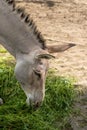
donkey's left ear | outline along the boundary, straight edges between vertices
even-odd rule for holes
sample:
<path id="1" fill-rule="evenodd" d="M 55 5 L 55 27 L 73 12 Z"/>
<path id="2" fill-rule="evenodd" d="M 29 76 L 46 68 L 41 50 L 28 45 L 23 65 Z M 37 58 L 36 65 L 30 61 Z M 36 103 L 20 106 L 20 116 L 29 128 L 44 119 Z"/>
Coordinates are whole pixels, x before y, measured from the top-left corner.
<path id="1" fill-rule="evenodd" d="M 41 53 L 43 54 L 40 54 L 36 57 L 39 59 L 43 58 L 46 59 L 51 59 L 56 57 L 48 53 Z"/>

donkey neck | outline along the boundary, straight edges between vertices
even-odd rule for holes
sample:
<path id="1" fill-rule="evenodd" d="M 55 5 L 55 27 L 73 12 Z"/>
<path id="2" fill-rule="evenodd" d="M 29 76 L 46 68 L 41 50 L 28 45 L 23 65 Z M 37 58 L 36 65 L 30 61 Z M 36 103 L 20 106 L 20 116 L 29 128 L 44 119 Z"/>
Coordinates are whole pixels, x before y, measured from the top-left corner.
<path id="1" fill-rule="evenodd" d="M 24 20 L 21 20 L 20 15 L 17 14 L 15 10 L 13 13 L 12 8 L 12 7 L 7 4 L 4 0 L 0 0 L 0 41 L 3 46 L 14 56 L 16 56 L 16 52 L 27 53 L 28 53 L 35 48 L 42 48 L 42 46 L 33 32 L 33 31 L 32 27 L 27 25 L 27 24 L 24 23 Z"/>

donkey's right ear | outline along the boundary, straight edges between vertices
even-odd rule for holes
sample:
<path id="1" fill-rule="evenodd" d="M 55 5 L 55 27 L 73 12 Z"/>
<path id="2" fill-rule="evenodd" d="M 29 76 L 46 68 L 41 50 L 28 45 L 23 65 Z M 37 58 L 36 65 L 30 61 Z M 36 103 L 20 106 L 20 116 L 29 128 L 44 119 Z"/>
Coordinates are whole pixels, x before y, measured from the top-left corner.
<path id="1" fill-rule="evenodd" d="M 77 44 L 71 43 L 67 44 L 61 45 L 55 45 L 49 46 L 51 45 L 47 46 L 47 48 L 49 53 L 53 53 L 62 52 L 76 45 Z"/>

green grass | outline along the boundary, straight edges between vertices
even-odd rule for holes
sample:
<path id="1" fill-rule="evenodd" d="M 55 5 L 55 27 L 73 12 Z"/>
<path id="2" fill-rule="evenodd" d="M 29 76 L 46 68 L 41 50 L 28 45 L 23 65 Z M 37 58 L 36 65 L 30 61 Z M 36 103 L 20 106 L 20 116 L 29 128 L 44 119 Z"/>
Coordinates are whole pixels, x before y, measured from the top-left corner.
<path id="1" fill-rule="evenodd" d="M 75 92 L 73 86 L 72 80 L 64 77 L 59 77 L 55 76 L 53 72 L 49 71 L 46 82 L 46 95 L 43 104 L 36 110 L 35 110 L 32 108 L 27 106 L 25 102 L 26 98 L 26 97 L 19 84 L 16 80 L 14 74 L 14 65 L 9 58 L 7 59 L 1 60 L 3 58 L 0 58 L 0 93 L 0 97 L 2 97 L 4 101 L 4 103 L 1 107 L 0 105 L 0 130 L 72 130 L 70 129 L 69 128 L 69 123 L 68 125 L 69 116 L 72 112 L 72 105 L 74 100 L 75 94 Z"/>
<path id="2" fill-rule="evenodd" d="M 7 53 L 6 49 L 0 46 L 0 53 Z"/>

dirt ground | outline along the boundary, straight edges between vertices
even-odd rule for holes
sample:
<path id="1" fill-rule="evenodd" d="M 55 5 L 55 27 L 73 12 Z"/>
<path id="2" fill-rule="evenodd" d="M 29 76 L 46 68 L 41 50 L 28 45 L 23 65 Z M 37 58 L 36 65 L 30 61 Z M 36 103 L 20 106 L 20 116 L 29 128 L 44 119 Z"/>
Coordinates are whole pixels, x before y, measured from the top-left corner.
<path id="1" fill-rule="evenodd" d="M 87 0 L 14 0 L 17 1 L 17 5 L 15 6 L 20 6 L 24 8 L 26 12 L 30 14 L 36 24 L 38 29 L 42 34 L 46 40 L 46 44 L 57 44 L 74 43 L 77 45 L 76 46 L 68 50 L 63 53 L 54 54 L 56 57 L 56 59 L 50 61 L 50 68 L 55 68 L 55 71 L 56 69 L 58 75 L 60 75 L 74 77 L 76 78 L 78 82 L 81 82 L 86 85 L 84 85 L 86 90 L 87 90 Z M 72 121 L 73 130 L 86 130 L 87 128 L 87 95 L 85 98 L 85 105 L 81 105 L 86 108 L 85 109 L 81 109 L 81 112 L 85 111 L 85 125 L 81 126 L 80 127 L 80 122 L 78 124 L 78 120 L 76 116 L 75 118 L 76 119 Z M 81 103 L 80 103 L 82 99 L 81 99 L 78 105 L 80 109 Z M 82 124 L 84 124 L 83 118 L 81 121 L 83 121 Z M 76 122 L 76 127 L 75 125 Z"/>

